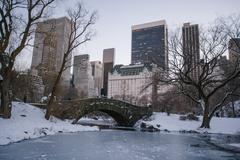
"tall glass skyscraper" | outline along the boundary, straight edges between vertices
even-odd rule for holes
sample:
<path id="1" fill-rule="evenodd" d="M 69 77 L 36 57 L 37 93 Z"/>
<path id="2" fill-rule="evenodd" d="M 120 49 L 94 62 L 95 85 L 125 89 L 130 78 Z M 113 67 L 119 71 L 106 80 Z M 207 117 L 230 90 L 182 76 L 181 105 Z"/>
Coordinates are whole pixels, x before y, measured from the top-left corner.
<path id="1" fill-rule="evenodd" d="M 153 63 L 165 69 L 168 68 L 168 47 L 167 43 L 168 35 L 167 25 L 165 20 L 160 20 L 162 21 L 159 21 L 148 23 L 137 25 L 132 26 L 132 51 L 131 62 L 132 64 L 141 63 Z"/>
<path id="2" fill-rule="evenodd" d="M 189 23 L 184 23 L 182 29 L 182 37 L 184 62 L 186 65 L 184 66 L 184 70 L 187 71 L 189 71 L 189 75 L 192 79 L 197 80 L 198 80 L 200 73 L 200 55 L 199 36 L 199 28 L 197 24 L 192 25 Z"/>

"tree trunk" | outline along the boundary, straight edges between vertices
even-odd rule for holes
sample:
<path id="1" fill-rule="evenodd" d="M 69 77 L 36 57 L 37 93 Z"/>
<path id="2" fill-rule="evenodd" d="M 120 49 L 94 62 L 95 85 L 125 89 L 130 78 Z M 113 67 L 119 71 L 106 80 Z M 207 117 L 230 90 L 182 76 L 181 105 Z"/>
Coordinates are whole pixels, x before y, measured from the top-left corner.
<path id="1" fill-rule="evenodd" d="M 233 96 L 231 96 L 232 109 L 234 119 L 236 116 L 235 109 Z"/>
<path id="2" fill-rule="evenodd" d="M 204 115 L 202 123 L 200 127 L 201 128 L 210 128 L 210 119 L 207 115 L 206 118 Z"/>
<path id="3" fill-rule="evenodd" d="M 47 108 L 45 116 L 45 119 L 49 120 L 50 117 L 52 113 L 53 108 L 52 104 L 53 106 L 54 97 L 55 99 L 58 84 L 61 78 L 61 77 L 63 70 L 62 68 L 59 73 L 60 74 L 58 74 L 53 86 L 50 98 L 47 104 Z"/>
<path id="4" fill-rule="evenodd" d="M 202 106 L 204 109 L 203 120 L 201 125 L 200 128 L 210 128 L 210 124 L 209 109 L 209 105 L 207 100 L 204 101 L 204 106 Z"/>
<path id="5" fill-rule="evenodd" d="M 52 108 L 53 103 L 56 93 L 57 84 L 55 81 L 55 84 L 54 84 L 50 98 L 47 104 L 47 108 L 45 116 L 45 119 L 49 120 L 50 117 L 52 113 L 52 110 L 53 106 Z"/>
<path id="6" fill-rule="evenodd" d="M 158 97 L 157 92 L 157 83 L 158 83 L 156 79 L 156 75 L 154 75 L 152 81 L 152 98 L 151 96 L 152 100 L 152 105 L 151 106 L 153 111 L 155 111 L 158 105 L 157 102 L 157 95 Z"/>
<path id="7" fill-rule="evenodd" d="M 45 115 L 45 119 L 49 120 L 52 112 L 52 105 L 55 94 L 54 96 L 51 95 L 47 105 L 46 114 Z"/>
<path id="8" fill-rule="evenodd" d="M 3 118 L 10 118 L 11 116 L 11 102 L 9 94 L 9 80 L 7 80 L 5 79 L 1 84 L 1 112 L 3 116 Z"/>

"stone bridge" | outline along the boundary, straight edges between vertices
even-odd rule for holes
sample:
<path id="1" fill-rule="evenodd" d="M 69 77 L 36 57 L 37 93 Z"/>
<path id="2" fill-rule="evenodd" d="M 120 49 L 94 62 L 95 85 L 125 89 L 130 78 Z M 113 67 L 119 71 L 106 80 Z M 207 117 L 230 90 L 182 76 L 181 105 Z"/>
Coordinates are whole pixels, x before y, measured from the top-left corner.
<path id="1" fill-rule="evenodd" d="M 88 114 L 95 111 L 100 111 L 106 113 L 114 119 L 118 124 L 120 126 L 132 127 L 138 120 L 146 116 L 150 116 L 152 114 L 152 110 L 148 107 L 140 107 L 121 101 L 112 99 L 102 98 L 88 98 L 90 99 L 75 100 L 63 101 L 57 105 L 53 105 L 57 107 L 54 107 L 54 116 L 64 119 L 74 119 L 73 123 L 77 123 L 79 119 Z"/>

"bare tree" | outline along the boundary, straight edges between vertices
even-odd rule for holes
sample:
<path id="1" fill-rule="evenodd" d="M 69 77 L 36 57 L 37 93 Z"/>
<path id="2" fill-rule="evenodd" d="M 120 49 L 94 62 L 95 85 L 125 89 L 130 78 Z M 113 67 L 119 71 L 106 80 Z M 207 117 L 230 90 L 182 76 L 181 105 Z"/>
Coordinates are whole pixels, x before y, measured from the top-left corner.
<path id="1" fill-rule="evenodd" d="M 202 107 L 203 111 L 203 119 L 201 127 L 204 128 L 210 128 L 210 121 L 214 114 L 222 105 L 230 95 L 234 94 L 234 93 L 239 86 L 235 86 L 227 89 L 224 93 L 221 92 L 223 96 L 217 104 L 212 106 L 210 103 L 211 98 L 219 91 L 227 86 L 231 82 L 238 78 L 240 76 L 240 72 L 239 57 L 235 62 L 230 69 L 227 74 L 222 72 L 221 67 L 219 60 L 221 56 L 225 55 L 228 50 L 228 44 L 230 39 L 235 38 L 240 36 L 240 25 L 239 16 L 231 16 L 231 18 L 220 18 L 215 21 L 213 25 L 206 29 L 200 32 L 199 41 L 199 48 L 202 60 L 201 60 L 195 64 L 191 55 L 185 55 L 181 32 L 177 31 L 172 35 L 169 41 L 169 53 L 170 59 L 169 61 L 170 65 L 168 73 L 168 76 L 159 76 L 159 80 L 176 86 L 181 93 L 185 95 L 192 100 Z M 191 75 L 196 69 L 200 70 L 197 78 Z"/>
<path id="2" fill-rule="evenodd" d="M 66 38 L 68 39 L 66 50 L 64 53 L 61 66 L 56 78 L 52 89 L 50 98 L 47 105 L 47 110 L 45 116 L 46 119 L 49 119 L 53 111 L 53 106 L 54 98 L 56 95 L 57 91 L 57 87 L 61 79 L 61 77 L 64 71 L 71 66 L 69 62 L 71 62 L 72 52 L 75 49 L 85 43 L 91 40 L 93 33 L 90 26 L 94 25 L 97 17 L 97 15 L 96 11 L 89 13 L 89 11 L 84 8 L 83 4 L 79 3 L 78 4 L 75 9 L 69 9 L 68 12 L 68 17 L 70 20 L 70 31 L 69 36 L 68 34 Z"/>
<path id="3" fill-rule="evenodd" d="M 0 3 L 0 47 L 1 77 L 2 80 L 1 85 L 1 111 L 4 118 L 10 118 L 11 114 L 10 108 L 11 104 L 9 97 L 9 92 L 10 80 L 12 71 L 15 61 L 16 57 L 21 53 L 24 48 L 31 45 L 30 43 L 33 37 L 34 27 L 37 22 L 43 18 L 45 14 L 48 7 L 53 4 L 54 0 L 1 0 Z"/>
<path id="4" fill-rule="evenodd" d="M 157 108 L 155 108 L 153 109 L 159 112 L 168 112 L 175 113 L 190 112 L 189 107 L 185 105 L 187 104 L 185 102 L 184 104 L 184 99 L 182 95 L 183 94 L 178 93 L 178 90 L 175 87 L 171 88 L 166 92 L 158 94 L 158 101 Z"/>

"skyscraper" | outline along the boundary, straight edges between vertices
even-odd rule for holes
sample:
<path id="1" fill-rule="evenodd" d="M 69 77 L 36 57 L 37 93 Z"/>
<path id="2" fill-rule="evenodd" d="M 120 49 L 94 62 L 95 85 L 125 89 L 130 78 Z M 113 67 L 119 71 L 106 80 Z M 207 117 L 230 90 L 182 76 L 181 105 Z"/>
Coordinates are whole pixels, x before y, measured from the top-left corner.
<path id="1" fill-rule="evenodd" d="M 47 73 L 51 74 L 55 74 L 59 72 L 63 60 L 63 56 L 66 49 L 68 40 L 68 36 L 70 32 L 71 23 L 69 19 L 65 17 L 61 17 L 63 18 L 51 19 L 38 23 L 37 26 L 35 36 L 33 52 L 31 68 L 33 69 L 37 69 L 39 73 L 39 74 L 43 74 Z M 71 77 L 70 72 L 70 68 L 69 68 L 63 72 L 62 78 L 69 80 Z M 71 57 L 68 58 L 71 59 Z"/>
<path id="2" fill-rule="evenodd" d="M 132 64 L 141 63 L 153 63 L 165 69 L 168 68 L 168 47 L 167 43 L 168 35 L 167 25 L 165 20 L 160 20 L 162 21 L 158 21 L 149 23 L 141 24 L 132 26 L 132 51 L 131 62 Z"/>
<path id="3" fill-rule="evenodd" d="M 199 29 L 197 24 L 191 25 L 189 24 L 191 23 L 184 23 L 182 29 L 183 50 L 184 62 L 185 64 L 184 69 L 186 72 L 188 71 L 190 77 L 195 80 L 198 80 L 200 72 L 200 57 L 199 38 Z"/>
<path id="4" fill-rule="evenodd" d="M 230 39 L 228 46 L 229 52 L 229 60 L 232 62 L 236 62 L 237 60 L 240 61 L 240 38 L 234 38 Z"/>
<path id="5" fill-rule="evenodd" d="M 67 46 L 69 35 L 71 31 L 71 24 L 70 20 L 66 17 L 60 17 L 62 18 L 52 19 L 37 23 L 37 26 L 35 34 L 33 53 L 32 60 L 31 69 L 37 71 L 37 75 L 41 76 L 43 80 L 44 86 L 45 84 L 44 95 L 48 95 L 51 91 L 55 78 L 59 72 L 63 61 L 63 56 Z M 62 74 L 60 83 L 62 87 L 68 86 L 71 79 L 70 68 L 69 66 Z M 66 65 L 68 66 L 72 63 L 69 60 Z M 71 59 L 71 57 L 68 58 Z"/>
<path id="6" fill-rule="evenodd" d="M 104 68 L 103 75 L 103 93 L 102 93 L 103 95 L 107 96 L 108 86 L 108 73 L 113 69 L 115 57 L 115 48 L 110 48 L 108 49 L 104 49 L 103 52 L 103 70 Z"/>
<path id="7" fill-rule="evenodd" d="M 91 61 L 92 74 L 94 81 L 94 87 L 97 91 L 97 95 L 99 96 L 101 95 L 101 91 L 103 84 L 103 67 L 101 61 Z"/>
<path id="8" fill-rule="evenodd" d="M 96 96 L 96 93 L 94 87 L 94 78 L 93 80 L 91 65 L 89 61 L 89 56 L 88 54 L 84 54 L 82 55 L 74 56 L 73 76 L 73 82 L 78 91 L 78 95 L 82 98 L 92 97 Z"/>

